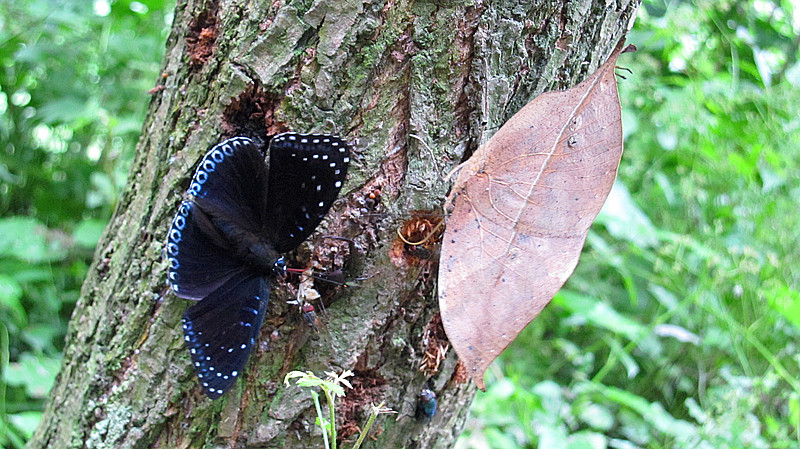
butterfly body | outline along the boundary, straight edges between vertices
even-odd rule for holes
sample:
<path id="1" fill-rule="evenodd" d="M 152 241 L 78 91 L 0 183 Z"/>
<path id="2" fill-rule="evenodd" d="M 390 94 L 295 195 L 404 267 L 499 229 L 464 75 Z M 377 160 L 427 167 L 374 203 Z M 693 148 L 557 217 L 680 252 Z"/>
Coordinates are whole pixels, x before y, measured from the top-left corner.
<path id="1" fill-rule="evenodd" d="M 326 214 L 342 186 L 349 162 L 349 151 L 345 143 L 334 136 L 287 133 L 275 136 L 270 145 L 268 167 L 261 152 L 250 139 L 239 137 L 228 139 L 213 147 L 200 162 L 188 190 L 191 199 L 182 202 L 168 234 L 167 252 L 169 262 L 168 277 L 173 291 L 178 297 L 200 301 L 186 310 L 183 317 L 184 340 L 189 350 L 195 370 L 204 392 L 211 400 L 220 397 L 238 378 L 256 341 L 268 304 L 271 277 L 285 274 L 285 265 L 281 253 L 294 249 L 310 235 Z"/>
<path id="2" fill-rule="evenodd" d="M 282 259 L 280 255 L 270 243 L 264 241 L 254 234 L 244 235 L 245 243 L 236 254 L 243 264 L 253 270 L 265 275 L 276 274 L 283 274 L 278 264 Z"/>

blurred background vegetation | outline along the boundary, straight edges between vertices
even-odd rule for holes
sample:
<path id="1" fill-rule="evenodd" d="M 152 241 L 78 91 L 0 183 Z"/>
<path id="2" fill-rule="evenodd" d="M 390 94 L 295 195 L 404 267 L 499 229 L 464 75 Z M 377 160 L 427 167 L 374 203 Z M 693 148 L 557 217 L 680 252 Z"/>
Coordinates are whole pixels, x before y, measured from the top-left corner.
<path id="1" fill-rule="evenodd" d="M 74 307 L 96 243 L 121 191 L 149 102 L 148 91 L 156 85 L 174 2 L 169 0 L 116 1 L 30 0 L 14 1 L 0 0 L 0 373 L 0 447 L 21 448 L 39 421 L 45 399 L 59 368 L 67 322 Z"/>
<path id="2" fill-rule="evenodd" d="M 580 264 L 565 288 L 490 370 L 487 393 L 478 393 L 459 448 L 783 448 L 800 446 L 800 244 L 800 63 L 800 6 L 789 1 L 646 1 L 629 38 L 640 51 L 622 56 L 618 64 L 633 70 L 620 81 L 626 141 L 619 179 L 590 236 Z M 21 448 L 40 419 L 45 398 L 59 368 L 65 330 L 96 243 L 121 191 L 149 100 L 147 93 L 156 83 L 173 4 L 170 0 L 0 1 L 0 446 Z"/>

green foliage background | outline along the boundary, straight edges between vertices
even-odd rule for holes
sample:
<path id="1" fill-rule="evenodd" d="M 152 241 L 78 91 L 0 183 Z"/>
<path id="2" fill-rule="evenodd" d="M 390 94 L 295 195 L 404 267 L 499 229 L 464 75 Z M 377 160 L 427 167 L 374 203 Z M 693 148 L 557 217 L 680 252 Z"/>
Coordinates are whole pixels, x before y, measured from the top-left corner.
<path id="1" fill-rule="evenodd" d="M 76 301 L 95 246 L 125 182 L 125 172 L 131 161 L 149 100 L 148 91 L 156 85 L 173 3 L 161 0 L 123 1 L 20 0 L 0 2 L 0 218 L 0 386 L 0 446 L 22 448 L 40 419 L 44 401 L 59 368 L 67 322 Z"/>
<path id="2" fill-rule="evenodd" d="M 594 229 L 575 274 L 553 302 L 493 366 L 488 379 L 489 391 L 478 395 L 459 448 L 779 448 L 800 446 L 800 286 L 799 228 L 800 170 L 800 13 L 790 1 L 646 1 L 629 38 L 640 51 L 623 55 L 618 64 L 632 70 L 620 84 L 627 144 L 617 184 Z M 160 59 L 171 18 L 172 1 L 96 0 L 92 2 L 31 0 L 0 3 L 0 371 L 0 446 L 22 447 L 40 418 L 44 399 L 58 370 L 66 325 L 97 241 L 116 203 L 149 100 L 147 91 L 158 83 Z"/>

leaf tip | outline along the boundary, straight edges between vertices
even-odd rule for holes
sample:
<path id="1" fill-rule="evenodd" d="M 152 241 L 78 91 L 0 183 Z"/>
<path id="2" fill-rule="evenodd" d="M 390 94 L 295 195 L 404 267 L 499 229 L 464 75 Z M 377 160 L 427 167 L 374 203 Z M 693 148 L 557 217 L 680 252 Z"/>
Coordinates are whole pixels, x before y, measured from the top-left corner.
<path id="1" fill-rule="evenodd" d="M 469 376 L 475 384 L 477 388 L 484 392 L 486 391 L 486 387 L 484 378 L 488 366 L 484 364 L 483 360 L 474 360 L 469 362 L 471 366 L 471 372 Z"/>

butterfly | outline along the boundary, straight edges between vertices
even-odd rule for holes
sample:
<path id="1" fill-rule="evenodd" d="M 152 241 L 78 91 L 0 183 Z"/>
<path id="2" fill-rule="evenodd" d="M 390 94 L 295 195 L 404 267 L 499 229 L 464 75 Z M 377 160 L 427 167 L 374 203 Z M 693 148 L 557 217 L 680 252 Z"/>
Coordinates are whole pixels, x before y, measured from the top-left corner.
<path id="1" fill-rule="evenodd" d="M 239 377 L 257 339 L 268 306 L 271 278 L 286 275 L 286 265 L 281 254 L 297 248 L 314 230 L 327 213 L 343 185 L 349 164 L 349 148 L 340 138 L 327 135 L 285 133 L 274 136 L 269 145 L 269 163 L 252 140 L 244 137 L 230 138 L 212 147 L 200 162 L 187 191 L 189 198 L 181 203 L 170 227 L 166 250 L 169 262 L 168 277 L 173 293 L 182 298 L 200 301 L 187 309 L 182 317 L 184 340 L 189 350 L 196 374 L 205 395 L 211 399 L 218 399 Z"/>

